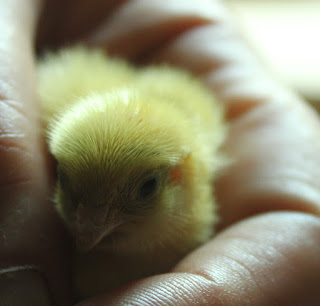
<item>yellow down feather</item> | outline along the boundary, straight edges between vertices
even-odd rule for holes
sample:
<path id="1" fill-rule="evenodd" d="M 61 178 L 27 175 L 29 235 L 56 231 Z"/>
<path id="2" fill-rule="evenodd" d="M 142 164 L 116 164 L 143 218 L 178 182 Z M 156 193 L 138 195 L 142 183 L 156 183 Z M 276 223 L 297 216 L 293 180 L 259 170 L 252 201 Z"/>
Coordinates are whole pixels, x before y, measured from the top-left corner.
<path id="1" fill-rule="evenodd" d="M 187 253 L 209 239 L 212 235 L 217 216 L 213 192 L 213 177 L 224 162 L 217 150 L 224 138 L 225 129 L 221 107 L 208 89 L 186 72 L 165 66 L 156 66 L 137 68 L 120 59 L 109 58 L 100 50 L 91 50 L 81 47 L 73 47 L 48 55 L 38 63 L 38 87 L 50 151 L 58 162 L 58 180 L 54 199 L 58 211 L 76 240 L 73 262 L 73 275 L 75 294 L 77 299 L 101 292 L 137 278 L 167 271 Z"/>

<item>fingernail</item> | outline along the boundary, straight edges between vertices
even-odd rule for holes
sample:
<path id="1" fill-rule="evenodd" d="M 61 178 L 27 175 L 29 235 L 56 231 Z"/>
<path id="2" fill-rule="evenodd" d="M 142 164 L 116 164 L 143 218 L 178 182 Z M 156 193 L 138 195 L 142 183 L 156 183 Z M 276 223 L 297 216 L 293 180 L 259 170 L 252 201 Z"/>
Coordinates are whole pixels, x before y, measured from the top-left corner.
<path id="1" fill-rule="evenodd" d="M 53 305 L 50 293 L 47 284 L 46 279 L 42 275 L 35 267 L 31 266 L 15 266 L 12 267 L 0 269 L 0 295 L 1 305 L 12 306 L 20 305 L 33 306 L 40 306 Z"/>

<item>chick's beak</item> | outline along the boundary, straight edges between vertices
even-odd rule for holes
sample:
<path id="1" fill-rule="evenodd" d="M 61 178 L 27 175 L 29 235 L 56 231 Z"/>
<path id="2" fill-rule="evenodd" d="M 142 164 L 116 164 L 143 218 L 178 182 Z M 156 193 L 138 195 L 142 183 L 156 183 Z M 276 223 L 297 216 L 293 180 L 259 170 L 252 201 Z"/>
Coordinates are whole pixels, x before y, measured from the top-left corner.
<path id="1" fill-rule="evenodd" d="M 105 237 L 111 234 L 122 222 L 117 222 L 108 218 L 108 210 L 105 208 L 101 208 L 97 209 L 95 208 L 85 207 L 81 204 L 80 204 L 77 211 L 76 219 L 75 238 L 76 242 L 76 246 L 79 250 L 84 251 L 88 251 L 95 247 Z"/>
<path id="2" fill-rule="evenodd" d="M 105 226 L 97 227 L 93 226 L 91 229 L 87 229 L 83 230 L 80 227 L 76 234 L 76 246 L 79 250 L 84 251 L 88 251 L 90 250 L 100 243 L 103 238 L 106 237 L 113 232 L 116 227 L 118 227 L 118 224 L 106 224 Z"/>

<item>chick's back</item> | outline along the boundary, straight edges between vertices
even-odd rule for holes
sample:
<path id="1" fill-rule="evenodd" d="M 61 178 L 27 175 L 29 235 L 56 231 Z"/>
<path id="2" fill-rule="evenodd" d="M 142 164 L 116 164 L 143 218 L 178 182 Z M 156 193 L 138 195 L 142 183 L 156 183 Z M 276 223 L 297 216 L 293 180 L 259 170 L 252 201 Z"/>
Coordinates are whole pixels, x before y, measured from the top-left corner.
<path id="1" fill-rule="evenodd" d="M 42 107 L 42 114 L 46 124 L 54 117 L 58 116 L 60 112 L 64 111 L 66 107 L 69 107 L 78 100 L 92 93 L 104 92 L 113 88 L 127 85 L 134 79 L 134 70 L 124 61 L 119 59 L 107 57 L 102 50 L 98 49 L 89 50 L 80 46 L 76 47 L 64 49 L 56 53 L 48 53 L 39 61 L 37 69 L 38 80 L 38 91 Z"/>

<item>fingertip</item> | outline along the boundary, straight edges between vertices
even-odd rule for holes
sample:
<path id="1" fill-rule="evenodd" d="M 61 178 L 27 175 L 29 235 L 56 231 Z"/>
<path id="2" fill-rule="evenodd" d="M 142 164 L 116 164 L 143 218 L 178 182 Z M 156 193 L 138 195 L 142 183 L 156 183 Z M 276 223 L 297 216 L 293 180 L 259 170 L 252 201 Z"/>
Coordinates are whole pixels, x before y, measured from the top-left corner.
<path id="1" fill-rule="evenodd" d="M 219 294 L 223 305 L 234 303 L 238 305 L 246 301 L 253 305 L 288 305 L 295 303 L 306 305 L 314 305 L 315 301 L 319 304 L 318 285 L 320 278 L 320 261 L 319 257 L 320 245 L 320 219 L 314 215 L 292 212 L 275 212 L 253 217 L 236 224 L 217 235 L 217 237 L 188 256 L 177 265 L 173 271 L 178 272 L 188 271 L 189 273 L 201 275 L 206 278 L 212 280 L 218 285 L 214 294 Z"/>

